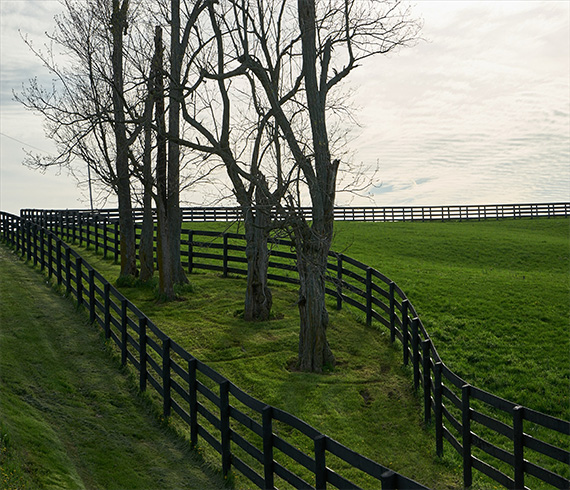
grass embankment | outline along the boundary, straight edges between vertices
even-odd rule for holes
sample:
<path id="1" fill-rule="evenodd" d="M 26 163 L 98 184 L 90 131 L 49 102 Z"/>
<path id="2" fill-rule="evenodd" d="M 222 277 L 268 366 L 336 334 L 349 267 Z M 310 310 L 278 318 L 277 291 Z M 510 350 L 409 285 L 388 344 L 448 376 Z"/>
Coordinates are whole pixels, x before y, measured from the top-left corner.
<path id="1" fill-rule="evenodd" d="M 199 463 L 195 454 L 188 445 L 159 420 L 148 399 L 137 394 L 134 382 L 124 373 L 119 372 L 117 361 L 113 359 L 99 332 L 87 323 L 85 314 L 77 311 L 76 307 L 46 286 L 44 276 L 26 266 L 4 247 L 0 246 L 0 459 L 1 489 L 62 489 L 103 488 L 107 489 L 194 488 L 221 488 L 223 480 Z"/>
<path id="2" fill-rule="evenodd" d="M 470 222 L 422 223 L 342 223 L 337 227 L 334 250 L 342 250 L 386 274 L 402 288 L 416 308 L 445 363 L 460 376 L 474 385 L 517 403 L 554 416 L 570 420 L 570 260 L 570 219 L 541 219 Z"/>
<path id="3" fill-rule="evenodd" d="M 150 287 L 120 288 L 122 292 L 153 320 L 165 332 L 190 352 L 258 399 L 292 413 L 345 445 L 430 487 L 440 489 L 460 487 L 460 466 L 450 451 L 442 461 L 436 457 L 433 436 L 423 429 L 421 402 L 413 393 L 409 372 L 401 367 L 401 352 L 390 345 L 389 335 L 356 322 L 353 315 L 347 311 L 335 312 L 331 301 L 331 323 L 329 335 L 338 363 L 334 371 L 324 375 L 296 372 L 289 369 L 296 357 L 298 338 L 298 316 L 296 288 L 274 283 L 274 320 L 249 324 L 241 319 L 245 281 L 243 277 L 223 279 L 217 274 L 192 274 L 192 290 L 183 293 L 184 300 L 165 304 L 157 302 L 155 291 Z M 113 263 L 84 250 L 82 254 L 98 270 L 109 278 L 117 278 L 118 268 Z M 219 465 L 219 456 L 202 444 L 206 458 Z M 238 488 L 249 488 L 250 484 L 237 473 L 235 483 Z M 349 478 L 360 477 L 356 474 L 344 473 Z M 370 482 L 363 481 L 364 488 L 370 488 Z"/>

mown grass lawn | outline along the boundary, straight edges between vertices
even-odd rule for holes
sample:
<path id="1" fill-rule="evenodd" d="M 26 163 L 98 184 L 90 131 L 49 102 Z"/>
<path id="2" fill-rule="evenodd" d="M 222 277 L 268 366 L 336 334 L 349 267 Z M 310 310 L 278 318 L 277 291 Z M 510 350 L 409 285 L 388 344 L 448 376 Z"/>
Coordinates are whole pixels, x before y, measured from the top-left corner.
<path id="1" fill-rule="evenodd" d="M 398 284 L 418 311 L 444 362 L 465 380 L 481 388 L 531 408 L 566 420 L 570 419 L 570 238 L 570 218 L 499 220 L 459 222 L 396 222 L 390 223 L 336 222 L 333 250 L 344 253 L 380 271 Z M 222 223 L 192 223 L 185 225 L 194 229 L 225 230 L 229 225 Z M 355 317 L 361 317 L 361 313 L 353 311 Z M 234 231 L 239 228 L 234 225 L 228 229 Z"/>
<path id="2" fill-rule="evenodd" d="M 421 401 L 413 392 L 408 371 L 401 366 L 401 353 L 391 345 L 385 332 L 369 328 L 356 321 L 350 312 L 335 312 L 331 301 L 330 343 L 334 345 L 338 365 L 334 370 L 323 375 L 297 372 L 290 369 L 296 357 L 298 338 L 297 288 L 273 283 L 275 319 L 267 322 L 248 323 L 241 318 L 245 281 L 243 277 L 222 278 L 217 274 L 194 274 L 189 277 L 192 286 L 181 293 L 182 301 L 160 303 L 152 287 L 122 287 L 121 291 L 154 321 L 166 333 L 191 353 L 261 401 L 292 413 L 343 444 L 432 488 L 459 488 L 461 475 L 458 460 L 450 452 L 443 460 L 437 457 L 432 433 L 423 427 Z M 81 254 L 98 270 L 108 277 L 117 278 L 117 265 L 87 251 Z M 344 476 L 357 479 L 367 489 L 372 483 L 356 471 L 349 471 Z M 202 443 L 205 457 L 214 464 L 219 462 L 219 456 Z M 239 489 L 252 485 L 238 474 L 234 482 Z M 181 430 L 186 430 L 173 419 L 173 423 Z"/>
<path id="3" fill-rule="evenodd" d="M 134 382 L 120 368 L 106 346 L 100 333 L 73 304 L 46 286 L 45 277 L 24 264 L 4 246 L 0 248 L 0 489 L 138 489 L 221 488 L 223 484 L 221 477 L 202 464 L 186 442 L 160 421 L 149 399 L 137 393 Z"/>

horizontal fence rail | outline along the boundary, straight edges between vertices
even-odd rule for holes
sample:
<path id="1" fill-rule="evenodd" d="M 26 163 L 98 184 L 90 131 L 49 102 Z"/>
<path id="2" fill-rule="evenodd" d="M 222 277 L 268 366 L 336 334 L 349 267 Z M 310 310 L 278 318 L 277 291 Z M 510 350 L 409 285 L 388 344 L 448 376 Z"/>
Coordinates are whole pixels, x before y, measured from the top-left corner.
<path id="1" fill-rule="evenodd" d="M 509 219 L 566 217 L 570 216 L 570 203 L 566 202 L 552 203 L 506 204 L 435 206 L 364 207 L 334 207 L 334 219 L 340 221 L 363 221 L 380 222 L 403 221 L 427 221 Z M 186 207 L 181 210 L 184 221 L 206 222 L 223 221 L 234 221 L 242 219 L 242 210 L 238 207 Z M 73 217 L 78 211 L 84 214 L 85 210 L 52 210 L 22 209 L 21 217 L 42 223 L 47 227 L 51 227 L 56 220 L 66 220 L 66 214 Z M 113 221 L 119 220 L 118 209 L 103 209 L 91 211 L 102 219 Z M 134 209 L 133 214 L 136 221 L 142 221 L 143 209 Z M 306 219 L 311 219 L 311 208 L 302 208 L 301 211 Z"/>
<path id="2" fill-rule="evenodd" d="M 445 441 L 462 456 L 464 486 L 470 487 L 475 469 L 507 488 L 541 487 L 546 484 L 556 488 L 570 488 L 570 422 L 544 414 L 503 399 L 469 384 L 454 373 L 443 363 L 416 310 L 404 293 L 395 283 L 378 271 L 346 255 L 330 252 L 326 293 L 335 298 L 338 310 L 345 304 L 362 311 L 369 326 L 375 321 L 389 330 L 392 342 L 398 339 L 402 346 L 403 363 L 412 368 L 414 388 L 423 396 L 424 420 L 435 424 L 437 454 L 442 456 Z M 243 235 L 182 229 L 182 264 L 190 273 L 198 270 L 219 271 L 224 277 L 228 274 L 246 275 L 245 243 Z M 86 244 L 118 257 L 118 228 L 106 218 L 89 213 L 67 212 L 55 213 L 50 221 L 53 230 L 68 240 Z M 298 279 L 290 241 L 273 239 L 270 244 L 269 279 L 296 284 Z M 320 459 L 306 459 L 272 436 L 280 451 L 298 455 L 296 462 L 313 472 L 318 483 L 317 469 Z M 8 240 L 31 259 L 34 246 L 8 231 Z M 312 428 L 306 432 L 315 442 L 314 451 L 340 447 L 328 437 L 318 442 Z M 307 481 L 300 482 L 274 462 L 273 470 L 291 484 L 303 486 Z M 264 457 L 262 452 L 256 452 L 241 439 L 241 435 L 230 431 L 230 440 L 255 452 L 258 460 Z M 326 469 L 326 481 L 340 488 L 345 488 L 342 478 Z M 261 485 L 260 475 L 253 476 L 240 460 L 235 467 L 255 483 Z M 214 447 L 221 448 L 211 435 L 203 436 Z M 216 430 L 221 430 L 221 422 L 209 417 Z M 345 448 L 335 451 L 348 457 L 350 450 Z M 262 438 L 262 425 L 258 422 L 256 433 Z M 2 224 L 4 237 L 11 226 Z M 361 469 L 361 464 L 348 459 L 350 463 Z M 23 220 L 27 227 L 39 226 Z M 157 390 L 161 389 L 160 382 L 156 381 Z M 271 414 L 282 413 L 273 408 Z M 379 468 L 373 476 L 381 476 Z M 38 213 L 36 219 L 46 214 Z M 371 475 L 372 471 L 362 470 Z"/>

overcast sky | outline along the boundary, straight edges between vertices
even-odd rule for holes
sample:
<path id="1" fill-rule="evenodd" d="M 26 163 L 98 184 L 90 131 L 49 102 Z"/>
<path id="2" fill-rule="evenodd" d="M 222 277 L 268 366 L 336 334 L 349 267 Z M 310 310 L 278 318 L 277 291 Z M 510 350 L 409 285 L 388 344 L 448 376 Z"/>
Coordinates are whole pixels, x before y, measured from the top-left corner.
<path id="1" fill-rule="evenodd" d="M 570 1 L 419 1 L 414 7 L 415 14 L 424 19 L 423 38 L 416 46 L 371 61 L 354 72 L 350 85 L 356 92 L 357 118 L 361 126 L 351 144 L 355 161 L 365 168 L 379 168 L 367 198 L 340 194 L 338 204 L 393 205 L 427 205 L 570 201 Z M 1 11 L 0 68 L 1 113 L 0 118 L 0 209 L 14 213 L 25 207 L 50 208 L 88 207 L 86 191 L 77 188 L 75 181 L 66 171 L 41 173 L 23 167 L 24 150 L 54 152 L 54 147 L 44 136 L 41 118 L 24 110 L 12 97 L 12 92 L 34 75 L 49 83 L 50 78 L 30 53 L 17 30 L 27 34 L 40 46 L 44 40 L 44 32 L 53 28 L 53 17 L 59 10 L 58 0 L 0 0 Z M 194 202 L 200 201 L 202 195 L 195 193 L 184 197 Z"/>

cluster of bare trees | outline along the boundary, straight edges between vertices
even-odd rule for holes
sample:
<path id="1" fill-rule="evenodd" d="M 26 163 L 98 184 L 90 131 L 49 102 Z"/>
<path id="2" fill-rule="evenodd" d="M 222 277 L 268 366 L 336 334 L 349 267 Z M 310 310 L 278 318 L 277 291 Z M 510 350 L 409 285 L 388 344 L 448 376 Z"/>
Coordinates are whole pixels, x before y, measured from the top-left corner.
<path id="1" fill-rule="evenodd" d="M 59 155 L 49 159 L 30 156 L 29 163 L 37 167 L 86 164 L 99 183 L 116 194 L 120 212 L 121 252 L 121 275 L 149 280 L 154 274 L 152 242 L 154 208 L 157 216 L 159 290 L 164 299 L 174 298 L 174 284 L 187 281 L 180 263 L 180 191 L 189 181 L 196 185 L 214 171 L 224 170 L 233 195 L 242 210 L 247 246 L 248 276 L 244 315 L 247 320 L 266 320 L 270 315 L 273 297 L 267 284 L 268 238 L 273 230 L 285 230 L 291 235 L 296 248 L 300 285 L 298 305 L 300 314 L 299 369 L 319 372 L 335 360 L 326 338 L 328 316 L 325 304 L 326 261 L 333 235 L 333 209 L 343 150 L 338 146 L 334 127 L 343 115 L 341 84 L 364 59 L 413 43 L 420 27 L 399 0 L 63 0 L 64 14 L 57 18 L 51 41 L 65 53 L 65 63 L 58 66 L 53 52 L 36 51 L 57 79 L 52 90 L 46 90 L 32 80 L 17 97 L 27 107 L 44 115 L 48 135 L 57 143 Z M 139 202 L 146 210 L 137 264 L 132 203 Z M 312 220 L 308 222 L 298 210 L 302 206 L 312 207 Z"/>

